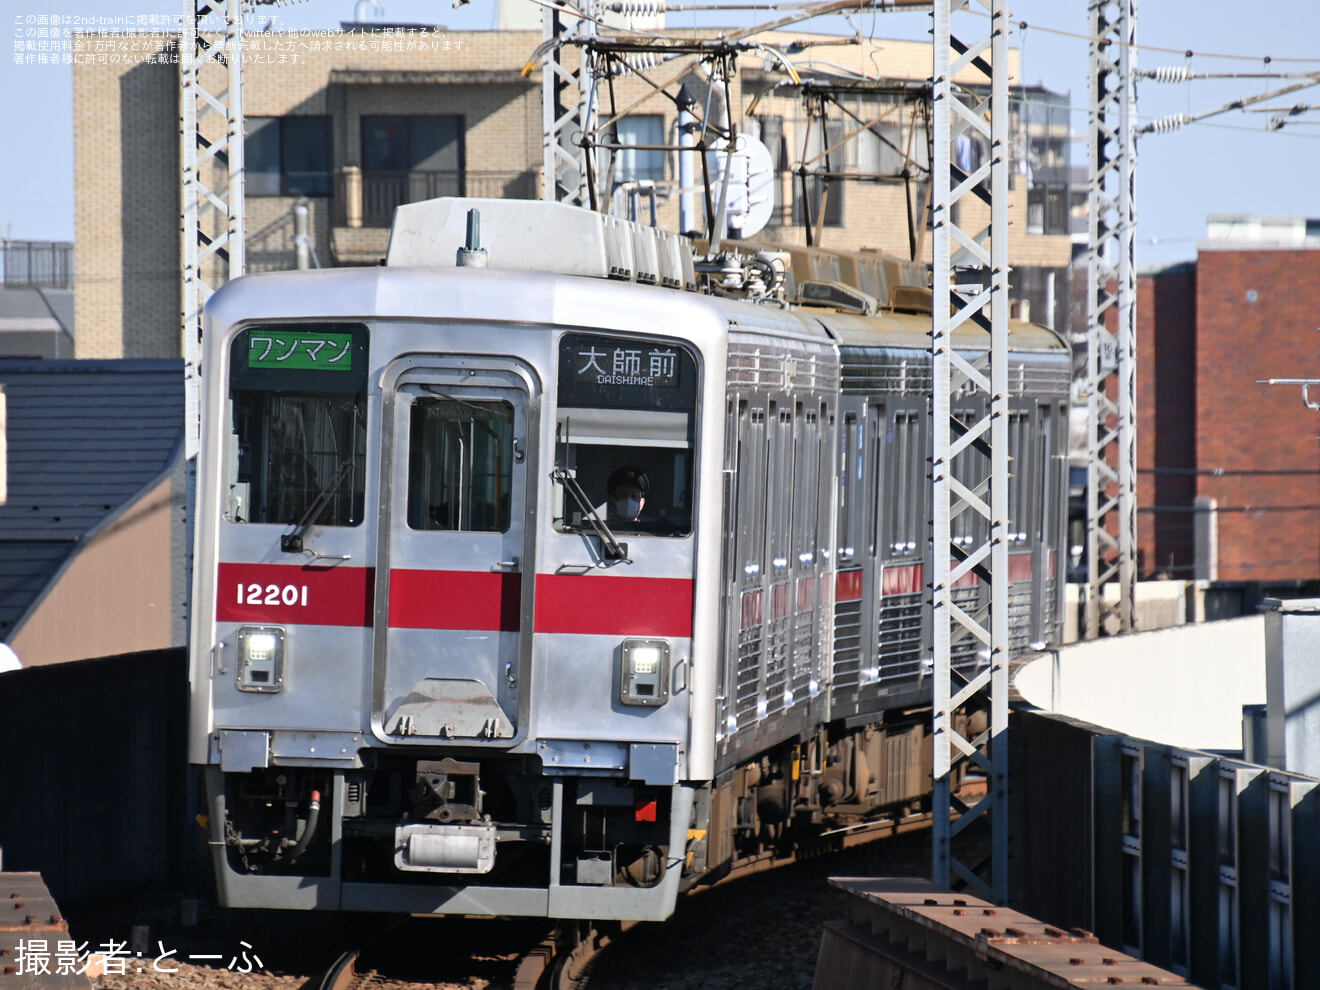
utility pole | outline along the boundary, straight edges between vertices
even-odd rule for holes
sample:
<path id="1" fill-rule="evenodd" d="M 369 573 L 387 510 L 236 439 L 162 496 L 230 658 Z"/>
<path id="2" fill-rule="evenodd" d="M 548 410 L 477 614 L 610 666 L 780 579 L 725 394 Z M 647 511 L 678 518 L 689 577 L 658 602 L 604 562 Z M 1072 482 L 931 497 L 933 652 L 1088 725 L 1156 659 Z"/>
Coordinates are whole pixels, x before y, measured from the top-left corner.
<path id="1" fill-rule="evenodd" d="M 1136 164 L 1136 0 L 1089 0 L 1091 37 L 1090 50 L 1087 308 L 1087 581 L 1084 625 L 1086 638 L 1131 631 L 1135 628 L 1136 532 L 1136 279 L 1135 256 L 1136 211 L 1134 191 Z M 1117 582 L 1117 602 L 1106 602 L 1105 586 Z"/>
<path id="2" fill-rule="evenodd" d="M 933 529 L 930 557 L 934 659 L 933 705 L 934 759 L 934 882 L 945 887 L 956 879 L 984 898 L 1003 904 L 1008 896 L 1008 542 L 1008 181 L 1009 177 L 1008 14 L 1004 0 L 936 0 L 934 7 L 932 197 L 933 299 L 931 458 Z M 958 837 L 976 821 L 989 825 L 991 841 L 988 863 L 963 862 Z M 951 33 L 951 8 L 976 4 L 990 13 L 989 21 L 968 21 L 967 28 L 989 27 L 978 39 L 966 45 Z M 951 792 L 959 767 L 984 775 L 987 793 L 969 808 Z M 979 166 L 966 173 L 953 158 L 959 143 L 987 148 Z M 991 95 L 985 100 L 954 84 L 955 77 L 964 72 L 979 72 Z M 959 595 L 961 578 L 975 574 L 989 597 Z M 953 663 L 954 650 L 973 639 L 974 660 Z M 975 229 L 988 208 L 989 224 Z"/>

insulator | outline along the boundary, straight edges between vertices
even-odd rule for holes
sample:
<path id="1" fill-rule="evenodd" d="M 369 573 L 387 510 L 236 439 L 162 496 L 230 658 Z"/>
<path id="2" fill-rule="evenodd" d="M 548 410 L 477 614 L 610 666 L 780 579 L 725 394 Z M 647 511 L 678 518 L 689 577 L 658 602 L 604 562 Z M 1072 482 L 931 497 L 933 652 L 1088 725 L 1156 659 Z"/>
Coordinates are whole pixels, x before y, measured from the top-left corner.
<path id="1" fill-rule="evenodd" d="M 659 65 L 660 61 L 659 56 L 654 53 L 646 52 L 644 53 L 632 53 L 625 56 L 625 62 L 632 70 L 645 70 L 653 68 Z"/>
<path id="2" fill-rule="evenodd" d="M 646 52 L 635 52 L 624 55 L 617 61 L 610 63 L 614 75 L 627 75 L 633 72 L 645 71 L 660 65 L 660 58 L 656 53 Z"/>
<path id="3" fill-rule="evenodd" d="M 1190 122 L 1186 115 L 1180 113 L 1158 119 L 1147 124 L 1142 130 L 1148 133 L 1168 133 L 1180 129 Z"/>
<path id="4" fill-rule="evenodd" d="M 622 2 L 617 1 L 609 5 L 609 11 L 626 16 L 647 17 L 653 17 L 666 12 L 665 0 L 626 0 Z"/>
<path id="5" fill-rule="evenodd" d="M 1177 83 L 1186 82 L 1193 78 L 1194 74 L 1187 67 L 1177 66 L 1162 66 L 1143 74 L 1156 81 L 1164 83 Z"/>

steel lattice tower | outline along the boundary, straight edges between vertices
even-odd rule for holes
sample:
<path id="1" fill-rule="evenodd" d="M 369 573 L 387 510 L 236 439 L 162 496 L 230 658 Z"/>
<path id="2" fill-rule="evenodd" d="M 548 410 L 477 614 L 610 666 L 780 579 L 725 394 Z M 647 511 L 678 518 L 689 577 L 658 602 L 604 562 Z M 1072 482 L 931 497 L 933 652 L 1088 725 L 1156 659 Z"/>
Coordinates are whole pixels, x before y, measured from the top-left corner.
<path id="1" fill-rule="evenodd" d="M 1136 7 L 1135 0 L 1090 0 L 1088 8 L 1092 38 L 1090 48 L 1087 316 L 1087 565 L 1086 637 L 1133 630 L 1136 574 L 1136 288 L 1135 249 L 1136 217 L 1134 191 L 1136 160 Z M 1116 604 L 1104 601 L 1104 587 L 1115 580 L 1119 591 Z"/>
<path id="2" fill-rule="evenodd" d="M 183 169 L 181 192 L 181 351 L 184 359 L 186 499 L 186 564 L 189 575 L 193 570 L 197 467 L 200 437 L 200 364 L 205 300 L 226 280 L 244 273 L 244 252 L 242 67 L 243 31 L 241 0 L 184 0 L 181 36 L 179 41 L 181 162 Z M 201 23 L 211 15 L 225 18 L 224 40 L 202 36 Z"/>
<path id="3" fill-rule="evenodd" d="M 592 208 L 593 204 L 588 184 L 592 177 L 587 166 L 587 156 L 593 153 L 582 144 L 594 131 L 596 113 L 594 80 L 591 71 L 591 59 L 586 47 L 579 48 L 578 68 L 568 68 L 562 59 L 568 17 L 560 7 L 547 5 L 542 10 L 543 39 L 546 49 L 542 64 L 543 140 L 544 200 Z M 589 19 L 581 19 L 578 29 L 585 37 L 595 34 L 595 22 Z M 586 0 L 584 13 L 591 15 L 594 9 L 591 0 Z"/>
<path id="4" fill-rule="evenodd" d="M 967 7 L 967 0 L 936 0 L 934 7 L 932 209 L 933 245 L 933 310 L 931 426 L 932 535 L 930 569 L 934 657 L 934 881 L 946 887 L 956 878 L 987 899 L 1004 902 L 1008 891 L 1008 538 L 1008 182 L 1009 178 L 1008 15 L 1004 0 L 970 0 L 989 11 L 988 31 L 971 44 L 963 44 L 951 31 L 951 7 Z M 988 878 L 982 864 L 964 863 L 955 849 L 955 839 L 974 822 L 986 822 L 992 835 Z M 968 809 L 952 793 L 951 784 L 960 765 L 985 776 L 988 793 Z M 983 607 L 967 609 L 954 592 L 960 579 L 973 573 L 991 590 Z M 988 155 L 968 174 L 952 158 L 960 138 L 988 146 Z M 976 639 L 979 664 L 953 666 L 953 648 L 969 637 Z M 955 77 L 967 70 L 981 74 L 978 89 L 988 83 L 988 100 L 954 84 Z M 982 712 L 989 717 L 984 731 L 966 732 Z"/>
<path id="5" fill-rule="evenodd" d="M 181 221 L 182 253 L 181 313 L 182 350 L 185 366 L 187 432 L 185 453 L 191 462 L 197 456 L 199 435 L 198 378 L 203 304 L 221 283 L 244 272 L 242 59 L 243 41 L 242 4 L 239 0 L 184 0 L 179 60 L 182 91 L 180 109 L 182 181 Z M 200 32 L 203 19 L 224 17 L 224 39 L 207 38 Z"/>

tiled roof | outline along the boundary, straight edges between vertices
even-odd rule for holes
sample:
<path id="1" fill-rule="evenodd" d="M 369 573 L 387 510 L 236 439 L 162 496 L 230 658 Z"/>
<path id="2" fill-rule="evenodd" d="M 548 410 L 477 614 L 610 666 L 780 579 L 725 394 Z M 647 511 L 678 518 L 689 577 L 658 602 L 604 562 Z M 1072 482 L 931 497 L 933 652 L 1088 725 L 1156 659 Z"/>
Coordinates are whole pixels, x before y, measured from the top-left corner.
<path id="1" fill-rule="evenodd" d="M 0 506 L 0 641 L 8 640 L 11 631 L 87 533 L 139 493 L 169 466 L 183 438 L 183 363 L 177 360 L 135 360 L 79 361 L 0 360 L 0 386 L 5 391 L 7 416 L 7 499 Z"/>

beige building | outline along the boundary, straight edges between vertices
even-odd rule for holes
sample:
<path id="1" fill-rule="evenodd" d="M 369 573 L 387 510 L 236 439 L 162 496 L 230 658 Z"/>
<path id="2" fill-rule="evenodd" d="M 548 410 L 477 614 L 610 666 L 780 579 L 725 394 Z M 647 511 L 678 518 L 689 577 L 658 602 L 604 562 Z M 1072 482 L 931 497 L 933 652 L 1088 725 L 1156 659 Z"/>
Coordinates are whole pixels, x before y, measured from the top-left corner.
<path id="1" fill-rule="evenodd" d="M 311 263 L 321 266 L 376 264 L 384 255 L 394 206 L 439 195 L 540 198 L 542 187 L 542 106 L 540 70 L 522 76 L 523 67 L 541 39 L 536 31 L 449 32 L 382 30 L 315 35 L 249 34 L 245 60 L 246 254 L 249 272 L 296 267 L 296 205 L 306 202 Z M 930 248 L 922 220 L 929 202 L 928 44 L 780 34 L 760 37 L 784 50 L 804 83 L 795 85 L 778 62 L 759 50 L 740 54 L 727 97 L 692 57 L 641 69 L 641 75 L 674 93 L 682 82 L 701 116 L 760 138 L 770 152 L 775 203 L 761 241 L 880 251 L 925 260 Z M 131 36 L 133 58 L 83 60 L 74 65 L 77 357 L 172 357 L 180 354 L 180 90 L 173 38 Z M 597 157 L 600 186 L 614 191 L 620 209 L 635 205 L 646 219 L 654 196 L 658 223 L 678 230 L 679 116 L 673 100 L 626 71 L 601 91 L 599 143 L 619 149 L 611 162 L 605 150 Z M 1067 112 L 1051 116 L 1045 91 L 1029 91 L 1014 120 L 1016 167 L 1010 201 L 1010 254 L 1025 287 L 1044 284 L 1038 273 L 1066 274 L 1071 256 L 1066 189 Z M 989 149 L 964 139 L 954 158 L 972 168 Z M 706 194 L 695 196 L 695 225 L 704 232 Z M 973 93 L 984 80 L 970 69 L 960 81 Z M 207 272 L 213 285 L 222 279 L 218 258 Z M 1056 293 L 1066 312 L 1066 282 Z"/>

